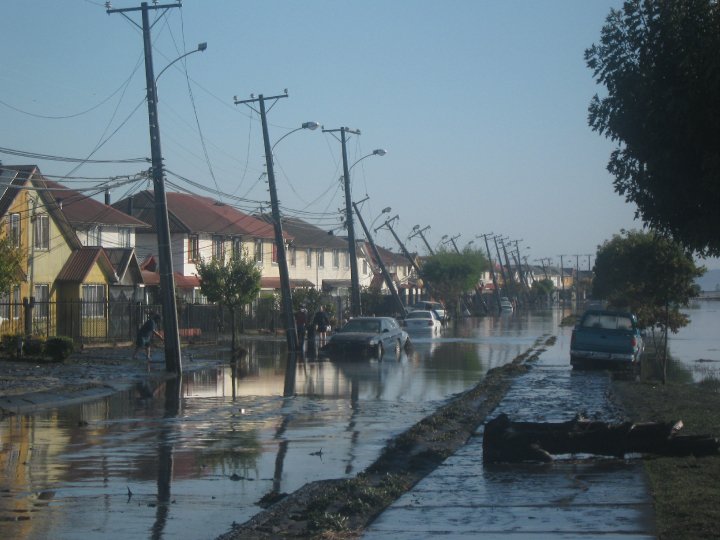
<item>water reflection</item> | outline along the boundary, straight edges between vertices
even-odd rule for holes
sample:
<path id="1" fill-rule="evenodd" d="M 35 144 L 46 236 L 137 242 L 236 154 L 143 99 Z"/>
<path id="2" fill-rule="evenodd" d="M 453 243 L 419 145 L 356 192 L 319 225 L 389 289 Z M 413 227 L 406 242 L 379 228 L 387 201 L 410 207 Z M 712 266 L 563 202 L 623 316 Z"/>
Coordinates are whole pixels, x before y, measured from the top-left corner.
<path id="1" fill-rule="evenodd" d="M 211 538 L 227 530 L 233 521 L 244 521 L 259 511 L 255 503 L 267 493 L 291 492 L 309 481 L 353 474 L 371 464 L 389 439 L 431 412 L 446 399 L 478 382 L 486 370 L 511 360 L 540 335 L 553 331 L 554 315 L 546 314 L 464 321 L 445 330 L 440 338 L 415 340 L 414 348 L 395 361 L 339 362 L 286 354 L 284 342 L 251 341 L 242 344 L 250 353 L 217 369 L 187 373 L 182 379 L 160 386 L 148 380 L 129 391 L 95 402 L 0 421 L 0 465 L 5 475 L 0 479 L 0 537 L 25 539 L 56 538 Z"/>

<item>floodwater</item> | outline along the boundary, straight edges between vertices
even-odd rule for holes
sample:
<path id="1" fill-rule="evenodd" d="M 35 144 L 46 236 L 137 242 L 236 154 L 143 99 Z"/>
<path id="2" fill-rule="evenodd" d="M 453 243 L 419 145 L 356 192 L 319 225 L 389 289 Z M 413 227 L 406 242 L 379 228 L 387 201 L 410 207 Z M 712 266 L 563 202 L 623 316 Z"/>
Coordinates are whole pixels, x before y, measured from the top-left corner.
<path id="1" fill-rule="evenodd" d="M 530 347 L 538 337 L 557 333 L 561 312 L 549 311 L 537 314 L 508 314 L 500 317 L 468 320 L 447 329 L 439 338 L 416 337 L 413 350 L 396 360 L 358 362 L 302 360 L 288 373 L 284 345 L 276 342 L 247 342 L 251 354 L 241 363 L 185 375 L 179 384 L 156 388 L 147 384 L 99 401 L 0 420 L 0 537 L 18 539 L 160 538 L 189 539 L 213 538 L 260 511 L 255 502 L 271 491 L 290 493 L 309 481 L 355 475 L 376 459 L 389 438 L 401 432 L 431 412 L 451 396 L 475 385 L 489 368 L 505 364 Z"/>
<path id="2" fill-rule="evenodd" d="M 701 300 L 693 303 L 682 312 L 690 317 L 690 324 L 679 330 L 678 334 L 670 334 L 668 339 L 670 352 L 675 359 L 680 361 L 691 370 L 695 382 L 707 377 L 720 378 L 720 302 L 712 300 Z"/>

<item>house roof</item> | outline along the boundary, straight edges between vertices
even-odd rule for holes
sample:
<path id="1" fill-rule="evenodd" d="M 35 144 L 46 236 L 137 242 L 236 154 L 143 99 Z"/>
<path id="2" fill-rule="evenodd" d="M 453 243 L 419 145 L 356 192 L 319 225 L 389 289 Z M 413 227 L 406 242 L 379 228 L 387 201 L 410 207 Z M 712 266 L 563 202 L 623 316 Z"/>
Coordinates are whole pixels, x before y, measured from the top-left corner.
<path id="1" fill-rule="evenodd" d="M 170 233 L 179 233 L 192 234 L 203 233 L 227 235 L 247 236 L 257 238 L 274 238 L 273 228 L 268 223 L 246 214 L 234 207 L 201 195 L 182 193 L 166 192 Z M 149 224 L 152 230 L 156 230 L 154 193 L 147 190 L 117 202 L 113 207 L 124 212 L 131 211 L 133 216 Z"/>
<path id="2" fill-rule="evenodd" d="M 110 281 L 118 281 L 118 278 L 111 263 L 102 247 L 84 247 L 74 250 L 59 273 L 56 279 L 57 282 L 82 283 L 95 264 L 97 263 Z"/>
<path id="3" fill-rule="evenodd" d="M 261 277 L 261 289 L 281 289 L 280 279 L 279 277 Z M 290 279 L 290 288 L 298 288 L 313 287 L 314 285 L 312 282 L 306 279 Z"/>
<path id="4" fill-rule="evenodd" d="M 196 276 L 187 276 L 175 271 L 173 275 L 176 288 L 181 289 L 191 289 L 200 287 L 200 279 Z M 160 276 L 158 272 L 147 270 L 142 270 L 141 274 L 142 274 L 143 281 L 146 286 L 160 286 Z"/>
<path id="5" fill-rule="evenodd" d="M 348 243 L 347 238 L 336 236 L 321 228 L 297 218 L 283 217 L 282 222 L 283 231 L 292 237 L 294 247 L 298 249 L 312 248 L 339 249 L 348 249 Z M 257 217 L 270 225 L 273 223 L 271 215 L 267 214 L 255 215 Z"/>
<path id="6" fill-rule="evenodd" d="M 34 181 L 35 186 L 46 188 L 45 193 L 52 198 L 70 223 L 77 228 L 90 225 L 116 226 L 140 228 L 148 228 L 147 224 L 112 207 L 92 198 L 93 193 L 82 193 L 66 187 L 56 182 L 41 177 Z"/>
<path id="7" fill-rule="evenodd" d="M 126 273 L 129 271 L 133 273 L 137 276 L 141 276 L 141 272 L 134 248 L 104 248 L 109 260 L 112 265 L 117 276 L 119 276 L 120 282 L 124 279 Z"/>
<path id="8" fill-rule="evenodd" d="M 376 247 L 383 263 L 387 265 L 404 266 L 410 264 L 410 263 L 404 255 L 393 252 L 376 244 Z M 374 265 L 378 265 L 372 249 L 369 243 L 365 242 L 363 246 L 364 251 Z"/>
<path id="9" fill-rule="evenodd" d="M 6 213 L 21 190 L 29 184 L 33 187 L 43 188 L 45 180 L 36 165 L 23 165 L 21 166 L 5 166 L 0 171 L 0 177 L 7 178 L 13 178 L 0 199 L 0 217 Z M 61 212 L 58 205 L 50 193 L 44 189 L 37 189 L 40 205 L 38 212 L 45 212 L 52 217 L 66 243 L 72 249 L 78 249 L 82 246 L 72 226 L 63 212 Z"/>

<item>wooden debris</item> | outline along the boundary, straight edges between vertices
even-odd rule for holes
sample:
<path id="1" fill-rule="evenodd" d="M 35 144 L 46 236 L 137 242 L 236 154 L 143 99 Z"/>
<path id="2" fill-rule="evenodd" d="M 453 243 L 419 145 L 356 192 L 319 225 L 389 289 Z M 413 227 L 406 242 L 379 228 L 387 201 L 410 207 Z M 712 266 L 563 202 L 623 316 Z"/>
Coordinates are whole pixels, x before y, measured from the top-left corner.
<path id="1" fill-rule="evenodd" d="M 609 424 L 605 422 L 593 421 L 578 417 L 568 422 L 554 423 L 512 422 L 507 415 L 502 414 L 486 423 L 483 441 L 483 462 L 488 463 L 533 461 L 550 462 L 556 454 L 592 454 L 621 457 L 630 453 L 653 454 L 667 456 L 699 456 L 715 455 L 720 452 L 720 443 L 717 438 L 708 435 L 684 436 L 676 434 L 683 428 L 682 420 L 675 423 L 631 423 Z"/>

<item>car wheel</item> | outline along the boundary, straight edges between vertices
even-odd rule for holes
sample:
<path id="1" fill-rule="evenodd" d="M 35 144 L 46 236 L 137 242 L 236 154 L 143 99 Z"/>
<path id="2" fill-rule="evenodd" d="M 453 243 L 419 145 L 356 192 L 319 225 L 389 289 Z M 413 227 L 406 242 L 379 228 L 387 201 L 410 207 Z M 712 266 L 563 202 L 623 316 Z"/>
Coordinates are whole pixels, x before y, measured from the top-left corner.
<path id="1" fill-rule="evenodd" d="M 400 358 L 402 349 L 401 343 L 400 339 L 396 340 L 394 349 L 395 359 L 397 360 Z"/>
<path id="2" fill-rule="evenodd" d="M 382 342 L 379 342 L 376 349 L 376 354 L 378 359 L 381 360 L 384 354 L 384 348 Z"/>

